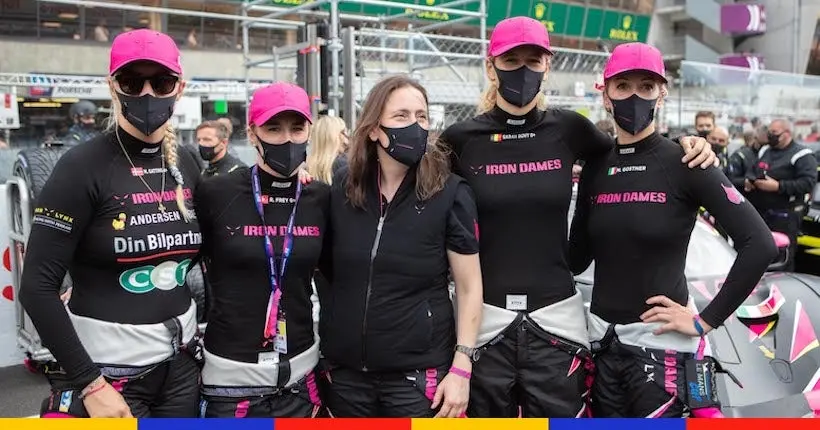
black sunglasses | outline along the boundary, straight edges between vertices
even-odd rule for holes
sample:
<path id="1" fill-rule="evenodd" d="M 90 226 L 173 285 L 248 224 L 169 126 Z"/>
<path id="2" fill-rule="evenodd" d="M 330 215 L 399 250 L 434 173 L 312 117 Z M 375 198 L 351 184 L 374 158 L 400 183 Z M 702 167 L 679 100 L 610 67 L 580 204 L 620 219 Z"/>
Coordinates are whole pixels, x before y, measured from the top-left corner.
<path id="1" fill-rule="evenodd" d="M 170 94 L 174 91 L 179 81 L 179 77 L 168 74 L 163 74 L 152 76 L 145 76 L 133 74 L 128 74 L 124 73 L 115 76 L 114 78 L 118 84 L 121 91 L 126 95 L 137 96 L 142 93 L 145 82 L 149 81 L 154 93 L 158 96 L 162 96 Z"/>

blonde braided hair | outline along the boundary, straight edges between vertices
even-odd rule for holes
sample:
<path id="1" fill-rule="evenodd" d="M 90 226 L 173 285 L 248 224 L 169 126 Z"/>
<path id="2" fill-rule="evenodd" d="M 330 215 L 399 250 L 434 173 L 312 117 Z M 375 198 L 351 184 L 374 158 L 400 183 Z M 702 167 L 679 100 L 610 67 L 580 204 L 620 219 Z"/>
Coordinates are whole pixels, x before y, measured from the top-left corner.
<path id="1" fill-rule="evenodd" d="M 166 164 L 169 172 L 176 183 L 175 192 L 175 198 L 179 211 L 182 215 L 183 219 L 187 222 L 191 219 L 191 215 L 185 204 L 184 192 L 183 191 L 184 179 L 178 167 L 178 160 L 176 134 L 170 120 L 166 127 L 163 142 L 164 155 L 166 160 Z"/>

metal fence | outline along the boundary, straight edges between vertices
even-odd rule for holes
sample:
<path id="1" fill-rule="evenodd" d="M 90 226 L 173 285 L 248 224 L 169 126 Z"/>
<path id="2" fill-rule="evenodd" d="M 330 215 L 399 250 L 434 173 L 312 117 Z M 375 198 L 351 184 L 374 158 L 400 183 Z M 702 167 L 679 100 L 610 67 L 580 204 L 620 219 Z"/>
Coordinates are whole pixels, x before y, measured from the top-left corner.
<path id="1" fill-rule="evenodd" d="M 342 72 L 346 119 L 351 127 L 356 121 L 346 112 L 355 112 L 360 106 L 370 89 L 380 79 L 390 74 L 406 73 L 418 79 L 428 90 L 431 105 L 442 105 L 445 114 L 443 126 L 470 118 L 475 115 L 477 102 L 485 85 L 485 55 L 481 45 L 486 42 L 480 39 L 416 32 L 412 28 L 405 31 L 388 30 L 377 28 L 347 29 L 342 30 L 343 58 Z M 596 109 L 601 103 L 593 88 L 596 77 L 600 75 L 607 57 L 608 53 L 556 48 L 552 60 L 552 70 L 543 88 L 551 105 L 577 108 Z"/>

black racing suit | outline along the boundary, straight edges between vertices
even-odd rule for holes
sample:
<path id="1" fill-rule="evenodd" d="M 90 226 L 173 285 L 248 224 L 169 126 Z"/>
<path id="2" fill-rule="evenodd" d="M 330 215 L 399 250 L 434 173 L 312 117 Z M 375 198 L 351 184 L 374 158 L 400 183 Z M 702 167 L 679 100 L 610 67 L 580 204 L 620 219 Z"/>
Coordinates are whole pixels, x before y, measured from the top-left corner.
<path id="1" fill-rule="evenodd" d="M 202 172 L 203 178 L 209 178 L 220 175 L 225 175 L 246 166 L 241 160 L 227 152 L 220 160 L 209 163 L 208 166 L 204 168 Z"/>
<path id="2" fill-rule="evenodd" d="M 64 139 L 64 145 L 74 146 L 86 142 L 99 136 L 101 134 L 95 129 L 94 125 L 86 126 L 79 124 L 74 124 L 68 131 L 68 132 Z"/>
<path id="3" fill-rule="evenodd" d="M 319 285 L 321 350 L 326 359 L 324 402 L 334 417 L 432 417 L 438 412 L 430 407 L 437 387 L 448 371 L 452 362 L 456 338 L 454 311 L 448 290 L 449 251 L 466 255 L 478 253 L 475 204 L 470 189 L 462 179 L 452 175 L 447 179 L 443 189 L 426 200 L 420 202 L 415 192 L 416 168 L 410 169 L 390 203 L 379 192 L 376 163 L 372 163 L 365 177 L 366 199 L 364 209 L 352 206 L 345 192 L 349 172 L 345 168 L 334 177 L 331 195 L 332 243 L 332 271 L 322 267 L 323 273 L 329 273 L 330 287 L 326 289 Z"/>
<path id="4" fill-rule="evenodd" d="M 768 176 L 779 182 L 779 189 L 775 192 L 768 192 L 760 190 L 755 190 L 750 194 L 757 209 L 771 230 L 785 234 L 790 238 L 789 260 L 783 271 L 793 271 L 797 247 L 797 239 L 804 214 L 807 209 L 806 196 L 811 194 L 817 181 L 817 161 L 810 149 L 792 141 L 786 148 L 780 149 L 765 145 L 758 153 L 758 161 L 747 173 L 747 178 L 751 181 Z"/>
<path id="5" fill-rule="evenodd" d="M 78 392 L 102 374 L 122 393 L 135 417 L 196 417 L 199 394 L 199 368 L 186 347 L 196 343 L 196 308 L 185 282 L 186 272 L 202 241 L 196 217 L 186 222 L 176 202 L 175 181 L 161 159 L 160 144 L 147 145 L 120 128 L 71 149 L 60 159 L 38 198 L 25 257 L 20 299 L 41 337 L 61 367 L 47 372 L 54 391 L 42 414 L 59 413 L 87 416 Z M 198 183 L 199 172 L 194 159 L 178 150 L 178 166 L 184 180 L 183 191 L 186 206 L 192 210 L 192 195 Z M 75 285 L 67 308 L 57 294 L 68 271 Z"/>
<path id="6" fill-rule="evenodd" d="M 201 253 L 208 262 L 211 304 L 204 344 L 205 365 L 202 372 L 203 392 L 201 416 L 222 418 L 243 417 L 269 418 L 276 417 L 314 417 L 321 407 L 313 371 L 319 359 L 318 341 L 314 335 L 311 295 L 311 283 L 326 237 L 329 217 L 330 187 L 318 181 L 304 186 L 298 199 L 292 231 L 293 245 L 281 283 L 282 295 L 278 320 L 286 349 L 274 350 L 275 342 L 265 342 L 264 330 L 272 288 L 269 275 L 269 262 L 265 249 L 265 229 L 256 207 L 252 189 L 252 170 L 244 166 L 230 175 L 222 175 L 203 182 L 196 192 L 195 201 L 204 240 Z M 277 261 L 277 270 L 281 270 L 282 250 L 297 191 L 296 179 L 278 179 L 259 169 L 259 176 L 265 215 L 264 222 L 270 234 Z"/>
<path id="7" fill-rule="evenodd" d="M 572 193 L 572 164 L 579 159 L 588 160 L 612 147 L 613 141 L 581 115 L 571 111 L 552 109 L 545 112 L 535 109 L 523 117 L 512 116 L 497 108 L 492 111 L 452 126 L 443 133 L 442 140 L 451 147 L 453 171 L 467 179 L 476 196 L 481 237 L 480 248 L 485 305 L 478 345 L 484 345 L 481 357 L 474 365 L 468 416 L 502 418 L 519 416 L 519 406 L 524 417 L 575 417 L 585 414 L 591 363 L 582 300 L 577 293 L 567 257 L 567 215 Z"/>
<path id="8" fill-rule="evenodd" d="M 697 344 L 696 339 L 677 334 L 656 336 L 649 333 L 657 327 L 641 323 L 641 315 L 652 307 L 645 302 L 650 297 L 662 295 L 683 306 L 688 306 L 689 290 L 684 271 L 688 244 L 699 207 L 703 206 L 724 224 L 737 245 L 738 255 L 720 291 L 700 313 L 702 320 L 716 329 L 746 299 L 777 252 L 771 236 L 762 219 L 718 168 L 690 169 L 680 163 L 683 154 L 679 146 L 656 133 L 631 145 L 617 145 L 606 158 L 586 165 L 582 174 L 578 199 L 570 236 L 570 261 L 573 272 L 581 273 L 595 260 L 595 281 L 590 309 L 590 334 L 595 349 L 596 376 L 592 391 L 592 408 L 594 417 L 680 417 L 687 411 L 686 394 L 685 361 L 693 357 Z"/>

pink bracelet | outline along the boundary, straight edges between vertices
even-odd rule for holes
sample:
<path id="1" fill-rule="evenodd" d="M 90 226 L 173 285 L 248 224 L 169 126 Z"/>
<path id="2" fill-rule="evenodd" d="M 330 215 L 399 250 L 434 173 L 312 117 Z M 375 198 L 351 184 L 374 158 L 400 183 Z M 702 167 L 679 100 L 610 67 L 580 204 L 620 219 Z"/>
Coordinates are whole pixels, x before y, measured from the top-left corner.
<path id="1" fill-rule="evenodd" d="M 452 366 L 449 370 L 449 372 L 467 379 L 470 380 L 472 375 L 472 373 L 454 366 Z"/>

